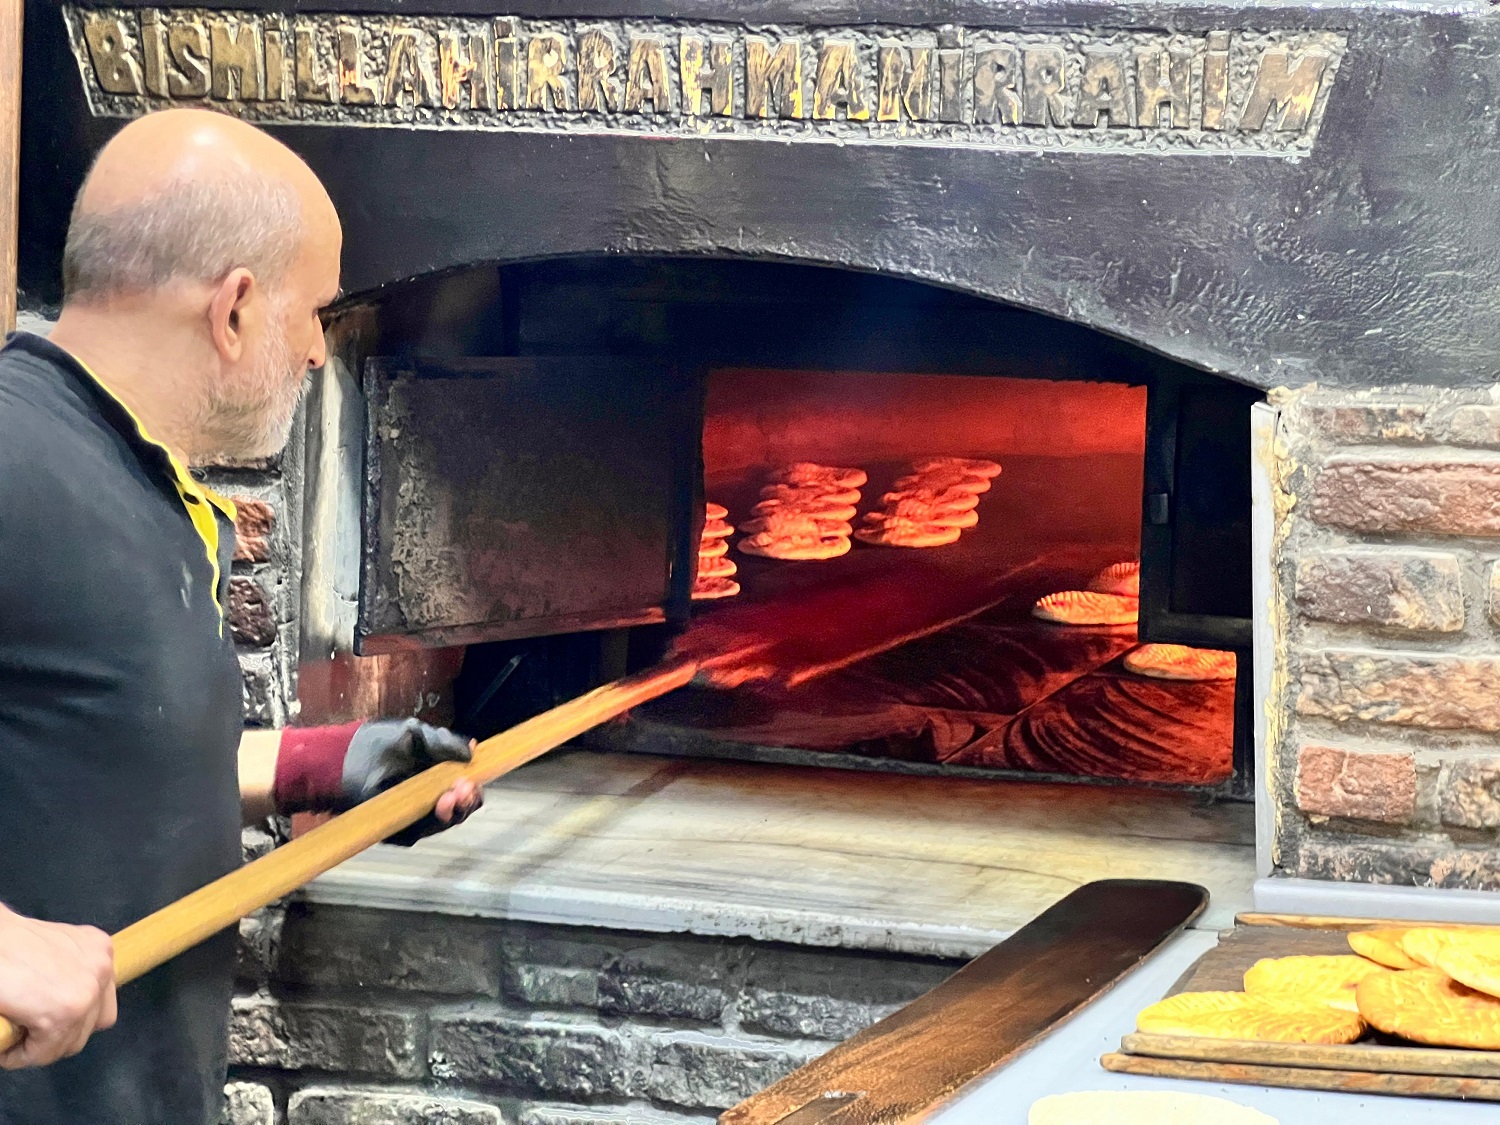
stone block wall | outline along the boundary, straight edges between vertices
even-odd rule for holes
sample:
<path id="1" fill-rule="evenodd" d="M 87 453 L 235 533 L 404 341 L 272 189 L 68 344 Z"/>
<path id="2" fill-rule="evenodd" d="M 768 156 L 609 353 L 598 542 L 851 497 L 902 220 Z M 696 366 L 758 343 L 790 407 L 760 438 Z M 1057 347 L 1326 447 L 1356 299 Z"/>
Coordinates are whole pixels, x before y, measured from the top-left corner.
<path id="1" fill-rule="evenodd" d="M 1500 393 L 1405 388 L 1354 393 L 1313 388 L 1281 395 L 1282 416 L 1276 449 L 1258 451 L 1272 462 L 1276 481 L 1275 604 L 1277 667 L 1269 717 L 1273 768 L 1270 784 L 1278 812 L 1274 859 L 1280 874 L 1323 879 L 1440 887 L 1500 889 L 1500 748 L 1494 735 L 1500 731 Z"/>
<path id="2" fill-rule="evenodd" d="M 242 924 L 237 994 L 232 1015 L 228 1125 L 624 1125 L 698 1125 L 932 988 L 962 964 L 945 960 L 762 944 L 748 940 L 633 933 L 354 908 L 301 905 L 264 911 Z"/>

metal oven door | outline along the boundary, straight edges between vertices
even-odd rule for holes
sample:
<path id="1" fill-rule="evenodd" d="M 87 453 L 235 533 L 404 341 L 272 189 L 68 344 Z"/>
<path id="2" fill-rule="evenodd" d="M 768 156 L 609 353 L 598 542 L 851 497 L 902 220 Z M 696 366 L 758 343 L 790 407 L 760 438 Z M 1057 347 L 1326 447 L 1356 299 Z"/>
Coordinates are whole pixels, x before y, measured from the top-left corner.
<path id="1" fill-rule="evenodd" d="M 355 651 L 368 655 L 417 646 L 453 645 L 664 621 L 686 607 L 691 560 L 679 556 L 697 533 L 692 526 L 699 477 L 701 394 L 697 383 L 660 363 L 613 358 L 540 357 L 471 359 L 441 364 L 374 358 L 365 367 L 367 425 L 362 564 Z"/>

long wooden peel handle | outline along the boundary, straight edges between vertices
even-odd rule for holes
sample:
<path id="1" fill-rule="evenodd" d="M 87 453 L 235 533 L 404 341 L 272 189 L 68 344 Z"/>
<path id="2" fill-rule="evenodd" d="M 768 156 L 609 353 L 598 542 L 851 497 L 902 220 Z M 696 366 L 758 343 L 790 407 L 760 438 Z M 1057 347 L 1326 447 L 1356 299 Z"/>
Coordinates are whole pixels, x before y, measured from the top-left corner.
<path id="1" fill-rule="evenodd" d="M 129 982 L 430 813 L 439 798 L 461 777 L 480 783 L 491 781 L 634 707 L 686 684 L 698 670 L 696 662 L 680 661 L 605 685 L 522 723 L 479 744 L 470 763 L 443 763 L 432 767 L 114 934 L 116 984 Z M 20 1041 L 19 1029 L 0 1016 L 0 1052 Z"/>
<path id="2" fill-rule="evenodd" d="M 22 33 L 24 0 L 0 0 L 0 338 L 15 327 L 18 250 L 18 215 L 21 109 Z"/>

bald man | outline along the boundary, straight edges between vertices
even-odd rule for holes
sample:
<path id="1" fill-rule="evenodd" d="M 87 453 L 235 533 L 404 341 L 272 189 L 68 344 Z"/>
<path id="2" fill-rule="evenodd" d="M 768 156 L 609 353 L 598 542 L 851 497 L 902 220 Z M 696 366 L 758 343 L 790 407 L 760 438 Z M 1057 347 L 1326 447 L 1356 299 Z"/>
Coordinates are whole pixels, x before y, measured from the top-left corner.
<path id="1" fill-rule="evenodd" d="M 0 1013 L 25 1030 L 22 1043 L 0 1056 L 0 1125 L 211 1125 L 218 1121 L 224 1080 L 234 934 L 219 935 L 115 994 L 109 934 L 238 866 L 240 823 L 272 812 L 347 808 L 436 760 L 468 758 L 467 740 L 412 720 L 242 733 L 240 674 L 223 613 L 233 547 L 233 506 L 197 481 L 185 466 L 214 457 L 263 458 L 284 446 L 308 371 L 326 358 L 320 311 L 337 297 L 341 231 L 333 205 L 312 172 L 290 150 L 250 126 L 217 114 L 176 109 L 131 122 L 103 149 L 76 202 L 63 262 L 65 305 L 50 339 L 16 333 L 0 353 L 0 904 Z M 429 827 L 460 820 L 479 800 L 465 782 L 444 796 Z"/>

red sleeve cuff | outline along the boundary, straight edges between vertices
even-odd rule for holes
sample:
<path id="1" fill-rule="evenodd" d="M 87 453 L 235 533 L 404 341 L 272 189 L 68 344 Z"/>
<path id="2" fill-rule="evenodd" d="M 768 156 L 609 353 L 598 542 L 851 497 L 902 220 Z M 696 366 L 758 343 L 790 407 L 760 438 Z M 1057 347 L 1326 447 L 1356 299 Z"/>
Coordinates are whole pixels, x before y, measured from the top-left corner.
<path id="1" fill-rule="evenodd" d="M 295 727 L 284 728 L 280 742 L 273 785 L 273 800 L 279 813 L 329 810 L 335 807 L 341 794 L 343 764 L 350 742 L 362 723 L 358 721 L 343 725 L 301 728 Z"/>

